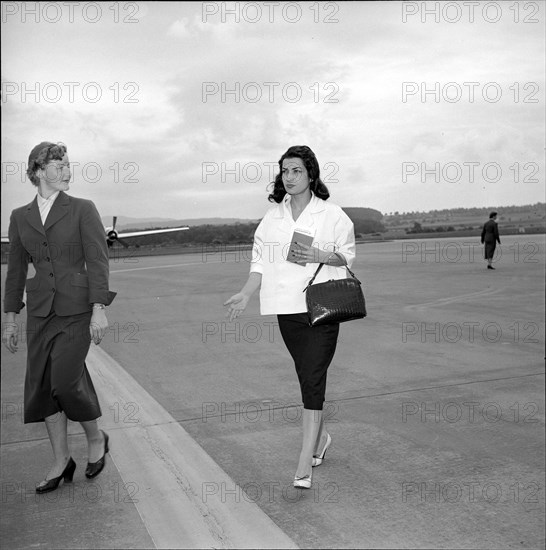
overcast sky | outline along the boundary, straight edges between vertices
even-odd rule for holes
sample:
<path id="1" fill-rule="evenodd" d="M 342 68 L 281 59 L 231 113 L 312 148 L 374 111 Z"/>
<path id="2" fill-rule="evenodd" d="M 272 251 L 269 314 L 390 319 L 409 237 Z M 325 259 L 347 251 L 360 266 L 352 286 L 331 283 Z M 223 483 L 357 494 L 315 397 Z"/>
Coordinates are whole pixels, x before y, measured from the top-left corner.
<path id="1" fill-rule="evenodd" d="M 6 230 L 11 209 L 31 201 L 36 191 L 23 174 L 31 147 L 44 140 L 67 143 L 73 172 L 70 194 L 93 199 L 102 215 L 178 218 L 219 217 L 261 218 L 269 206 L 266 188 L 276 172 L 274 165 L 290 145 L 306 144 L 315 151 L 333 202 L 343 206 L 374 208 L 383 212 L 534 203 L 544 200 L 545 14 L 544 2 L 404 2 L 251 3 L 219 2 L 104 2 L 97 4 L 42 3 L 34 14 L 34 3 L 2 2 L 2 232 Z"/>

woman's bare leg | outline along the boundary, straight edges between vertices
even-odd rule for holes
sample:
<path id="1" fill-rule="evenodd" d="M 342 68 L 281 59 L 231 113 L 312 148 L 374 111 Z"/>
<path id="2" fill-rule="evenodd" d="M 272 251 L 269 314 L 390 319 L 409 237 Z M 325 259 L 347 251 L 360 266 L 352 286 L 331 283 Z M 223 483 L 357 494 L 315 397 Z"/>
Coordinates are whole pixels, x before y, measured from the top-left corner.
<path id="1" fill-rule="evenodd" d="M 104 454 L 104 438 L 103 433 L 99 430 L 97 420 L 95 420 L 80 422 L 80 423 L 84 430 L 87 438 L 88 446 L 88 462 L 93 463 L 101 459 Z"/>
<path id="2" fill-rule="evenodd" d="M 70 456 L 67 439 L 67 417 L 62 411 L 45 418 L 46 427 L 54 455 L 54 463 L 44 480 L 49 480 L 60 476 L 65 468 Z"/>
<path id="3" fill-rule="evenodd" d="M 296 471 L 296 477 L 303 477 L 311 474 L 312 468 L 312 459 L 316 446 L 317 439 L 322 423 L 322 410 L 303 409 L 303 440 L 298 467 Z"/>

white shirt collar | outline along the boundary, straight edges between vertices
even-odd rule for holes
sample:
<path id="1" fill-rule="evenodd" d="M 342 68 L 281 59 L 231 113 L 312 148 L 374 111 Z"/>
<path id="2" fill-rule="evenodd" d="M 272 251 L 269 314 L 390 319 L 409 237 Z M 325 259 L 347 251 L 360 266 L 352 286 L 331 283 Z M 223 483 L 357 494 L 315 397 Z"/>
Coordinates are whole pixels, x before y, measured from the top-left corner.
<path id="1" fill-rule="evenodd" d="M 276 210 L 275 216 L 280 218 L 285 217 L 292 218 L 291 206 L 289 206 L 291 201 L 291 196 L 287 193 L 283 199 L 282 203 L 278 203 L 278 210 Z M 325 209 L 325 201 L 320 199 L 313 193 L 311 199 L 310 203 L 307 205 L 305 210 L 312 214 L 320 212 Z"/>
<path id="2" fill-rule="evenodd" d="M 322 203 L 325 202 L 320 199 L 312 192 L 311 194 L 311 198 L 309 202 L 304 209 L 314 212 L 319 211 L 323 209 Z M 287 193 L 283 199 L 283 203 L 285 212 L 291 214 L 291 200 L 292 196 Z"/>
<path id="3" fill-rule="evenodd" d="M 46 199 L 41 196 L 40 193 L 37 193 L 37 199 L 39 208 L 48 204 L 52 204 L 58 196 L 60 192 L 61 191 L 57 191 Z"/>

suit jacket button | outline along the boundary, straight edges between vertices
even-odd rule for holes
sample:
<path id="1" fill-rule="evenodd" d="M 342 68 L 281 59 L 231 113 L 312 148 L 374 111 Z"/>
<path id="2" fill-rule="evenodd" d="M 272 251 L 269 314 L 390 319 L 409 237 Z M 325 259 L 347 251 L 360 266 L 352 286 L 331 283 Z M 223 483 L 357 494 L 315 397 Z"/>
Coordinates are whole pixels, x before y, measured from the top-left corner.
<path id="1" fill-rule="evenodd" d="M 53 293 L 57 290 L 54 288 L 51 289 Z"/>
<path id="2" fill-rule="evenodd" d="M 50 273 L 49 276 L 52 277 L 55 275 L 52 273 Z"/>

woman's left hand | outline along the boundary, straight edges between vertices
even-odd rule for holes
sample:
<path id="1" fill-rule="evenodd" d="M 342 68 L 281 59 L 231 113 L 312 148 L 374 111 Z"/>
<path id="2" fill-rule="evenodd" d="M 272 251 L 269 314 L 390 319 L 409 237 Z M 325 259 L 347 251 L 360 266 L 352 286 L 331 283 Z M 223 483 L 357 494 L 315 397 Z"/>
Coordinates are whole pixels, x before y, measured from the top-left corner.
<path id="1" fill-rule="evenodd" d="M 332 252 L 323 251 L 318 248 L 299 243 L 296 242 L 294 248 L 291 259 L 297 263 L 326 263 Z"/>
<path id="2" fill-rule="evenodd" d="M 91 338 L 96 345 L 100 344 L 108 328 L 108 323 L 104 309 L 93 308 L 93 311 L 90 323 L 90 334 Z"/>

